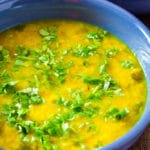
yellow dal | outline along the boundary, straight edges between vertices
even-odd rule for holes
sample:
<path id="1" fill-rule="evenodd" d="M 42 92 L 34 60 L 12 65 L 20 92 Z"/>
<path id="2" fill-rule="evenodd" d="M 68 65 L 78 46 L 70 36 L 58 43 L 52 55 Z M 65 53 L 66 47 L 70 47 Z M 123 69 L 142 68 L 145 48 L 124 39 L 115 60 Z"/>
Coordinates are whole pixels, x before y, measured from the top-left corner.
<path id="1" fill-rule="evenodd" d="M 116 96 L 110 97 L 104 96 L 100 101 L 92 104 L 99 107 L 101 115 L 96 116 L 91 119 L 83 118 L 79 116 L 69 123 L 77 127 L 77 132 L 84 138 L 83 142 L 89 149 L 93 149 L 98 142 L 107 145 L 126 133 L 137 121 L 141 115 L 144 107 L 146 96 L 146 84 L 144 78 L 142 81 L 138 82 L 131 77 L 131 74 L 134 68 L 128 69 L 121 67 L 120 62 L 127 59 L 132 61 L 136 68 L 141 68 L 136 58 L 125 44 L 112 35 L 108 35 L 100 42 L 100 46 L 97 50 L 98 53 L 103 54 L 106 49 L 113 48 L 117 48 L 120 50 L 117 55 L 109 59 L 109 65 L 107 70 L 111 77 L 116 80 L 124 95 L 122 96 Z M 15 45 L 22 45 L 33 50 L 39 48 L 41 44 L 41 37 L 38 33 L 39 29 L 51 26 L 56 26 L 58 34 L 58 41 L 50 44 L 51 49 L 57 49 L 59 57 L 62 53 L 62 51 L 78 44 L 86 45 L 90 43 L 90 39 L 86 39 L 86 34 L 90 32 L 97 31 L 97 27 L 92 26 L 81 22 L 62 20 L 53 20 L 49 21 L 43 21 L 26 24 L 22 29 L 13 28 L 0 34 L 0 45 L 1 45 L 10 51 L 13 57 Z M 104 56 L 95 54 L 86 58 L 90 65 L 86 68 L 83 64 L 84 58 L 79 57 L 75 57 L 70 53 L 64 57 L 64 62 L 74 62 L 73 66 L 69 68 L 66 77 L 66 82 L 56 87 L 50 87 L 47 85 L 42 85 L 39 89 L 40 96 L 45 99 L 45 103 L 38 105 L 32 105 L 26 119 L 34 120 L 40 123 L 41 122 L 48 119 L 51 114 L 61 113 L 64 110 L 53 102 L 60 96 L 67 98 L 70 91 L 70 89 L 75 90 L 81 90 L 85 95 L 89 95 L 89 85 L 85 84 L 82 80 L 77 77 L 78 74 L 82 74 L 92 76 L 99 76 L 99 64 L 104 63 Z M 2 119 L 0 122 L 0 146 L 6 150 L 25 150 L 29 149 L 38 150 L 42 149 L 40 142 L 29 144 L 25 142 L 21 142 L 18 131 L 14 128 L 6 124 Z M 24 67 L 17 71 L 9 70 L 12 67 L 10 63 L 7 69 L 11 72 L 14 80 L 18 81 L 16 86 L 20 89 L 27 88 L 32 80 L 34 80 L 35 76 L 39 72 L 32 66 Z M 107 121 L 103 116 L 103 113 L 113 106 L 120 108 L 129 108 L 129 113 L 126 118 L 119 120 L 108 119 Z M 71 138 L 62 139 L 58 137 L 53 140 L 64 150 L 70 149 L 71 150 L 82 149 L 80 147 L 75 146 Z M 97 132 L 87 132 L 86 126 L 80 127 L 80 125 L 90 120 L 93 122 L 98 129 Z M 0 104 L 9 103 L 6 101 L 11 101 L 9 97 L 4 95 L 0 95 Z M 137 110 L 137 106 L 141 107 Z"/>

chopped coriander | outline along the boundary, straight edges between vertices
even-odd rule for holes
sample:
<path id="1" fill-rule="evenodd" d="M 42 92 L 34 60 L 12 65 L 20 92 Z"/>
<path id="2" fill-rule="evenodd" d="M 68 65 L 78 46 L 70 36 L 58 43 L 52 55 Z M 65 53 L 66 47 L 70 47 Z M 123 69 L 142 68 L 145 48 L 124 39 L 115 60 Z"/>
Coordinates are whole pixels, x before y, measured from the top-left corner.
<path id="1" fill-rule="evenodd" d="M 64 50 L 63 51 L 63 55 L 67 55 L 68 54 L 70 50 L 68 49 Z"/>
<path id="2" fill-rule="evenodd" d="M 48 36 L 49 34 L 49 33 L 45 28 L 44 30 L 43 28 L 39 30 L 39 34 L 42 36 Z"/>
<path id="3" fill-rule="evenodd" d="M 26 88 L 28 89 L 24 89 L 21 91 L 16 92 L 16 95 L 15 93 L 14 97 L 16 100 L 21 102 L 24 107 L 28 108 L 30 104 L 41 104 L 45 101 L 38 95 L 38 89 L 36 88 Z"/>
<path id="4" fill-rule="evenodd" d="M 33 129 L 36 125 L 36 122 L 28 120 L 29 121 L 23 121 L 19 123 L 16 124 L 17 127 L 19 132 L 25 135 L 29 133 L 31 129 L 32 131 Z"/>
<path id="5" fill-rule="evenodd" d="M 2 46 L 0 44 L 0 62 L 9 62 L 10 60 L 10 56 L 9 51 Z"/>
<path id="6" fill-rule="evenodd" d="M 66 79 L 65 80 L 65 76 L 67 73 L 67 69 L 71 67 L 73 64 L 74 63 L 70 62 L 69 63 L 58 65 L 54 67 L 54 71 L 56 78 L 57 76 L 60 81 L 60 83 L 64 83 Z"/>
<path id="7" fill-rule="evenodd" d="M 75 112 L 73 111 L 69 111 L 66 115 L 66 119 L 69 121 L 73 120 L 75 117 Z"/>
<path id="8" fill-rule="evenodd" d="M 73 56 L 78 57 L 85 57 L 86 58 L 93 55 L 96 51 L 98 47 L 97 45 L 91 45 L 83 47 L 80 46 L 82 45 L 78 45 L 74 50 L 73 52 Z"/>
<path id="9" fill-rule="evenodd" d="M 54 150 L 60 150 L 59 146 L 55 144 L 51 144 L 51 149 Z"/>
<path id="10" fill-rule="evenodd" d="M 37 75 L 34 75 L 35 85 L 38 89 L 39 88 L 40 82 L 40 81 Z"/>
<path id="11" fill-rule="evenodd" d="M 111 58 L 117 55 L 119 51 L 119 49 L 115 48 L 111 48 L 105 51 L 105 53 L 106 57 Z"/>
<path id="12" fill-rule="evenodd" d="M 49 42 L 52 41 L 56 41 L 57 39 L 57 28 L 55 26 L 51 26 L 47 28 L 42 28 L 39 30 L 39 34 L 43 37 L 44 40 Z"/>
<path id="13" fill-rule="evenodd" d="M 30 98 L 31 104 L 41 104 L 45 101 L 38 95 L 32 95 Z"/>
<path id="14" fill-rule="evenodd" d="M 101 150 L 102 149 L 104 145 L 103 146 L 102 142 L 98 141 L 97 142 L 95 146 L 95 148 Z"/>
<path id="15" fill-rule="evenodd" d="M 85 36 L 89 39 L 98 39 L 102 40 L 107 34 L 108 36 L 108 32 L 105 30 L 98 30 L 100 31 L 94 32 L 89 33 Z"/>
<path id="16" fill-rule="evenodd" d="M 39 61 L 45 65 L 46 66 L 51 64 L 51 59 L 49 55 L 50 54 L 44 54 L 39 57 Z"/>
<path id="17" fill-rule="evenodd" d="M 43 147 L 44 150 L 52 150 L 51 145 L 52 147 L 52 141 L 51 143 L 50 139 L 48 135 L 42 135 L 41 138 L 41 140 Z"/>
<path id="18" fill-rule="evenodd" d="M 98 113 L 99 109 L 99 107 L 91 107 L 83 109 L 83 111 L 79 114 L 82 116 L 90 118 L 94 116 Z"/>
<path id="19" fill-rule="evenodd" d="M 14 57 L 15 55 L 14 69 L 18 70 L 20 67 L 25 66 L 25 62 L 29 60 L 30 50 L 27 48 L 21 45 L 17 45 L 15 48 L 15 52 Z"/>
<path id="20" fill-rule="evenodd" d="M 2 51 L 0 51 L 0 61 L 3 61 L 4 59 L 4 57 Z"/>
<path id="21" fill-rule="evenodd" d="M 30 53 L 29 49 L 21 45 L 17 45 L 15 48 L 16 54 L 15 52 L 15 56 L 19 56 L 17 57 L 22 56 L 26 56 L 30 55 Z"/>
<path id="22" fill-rule="evenodd" d="M 75 145 L 80 146 L 80 144 L 82 144 L 84 139 L 82 139 L 84 138 L 80 136 L 80 137 L 74 139 L 74 143 Z"/>
<path id="23" fill-rule="evenodd" d="M 120 111 L 115 107 L 112 108 L 108 111 L 106 112 L 105 117 L 108 118 L 112 118 Z"/>
<path id="24" fill-rule="evenodd" d="M 99 69 L 100 74 L 106 73 L 106 69 L 108 65 L 108 61 L 105 61 L 104 64 L 100 65 L 100 71 Z"/>
<path id="25" fill-rule="evenodd" d="M 61 83 L 64 83 L 65 81 L 66 70 L 66 66 L 62 65 L 58 66 L 56 66 L 54 70 L 55 70 L 55 74 L 59 79 Z"/>
<path id="26" fill-rule="evenodd" d="M 62 97 L 60 97 L 57 101 L 57 103 L 58 105 L 67 107 L 70 106 L 71 102 L 67 100 L 66 100 Z"/>
<path id="27" fill-rule="evenodd" d="M 90 123 L 86 126 L 88 126 L 87 131 L 88 132 L 96 132 L 97 130 L 97 128 L 94 123 Z"/>
<path id="28" fill-rule="evenodd" d="M 83 76 L 83 82 L 86 83 L 93 85 L 97 85 L 101 83 L 101 79 L 93 77 L 85 76 Z"/>
<path id="29" fill-rule="evenodd" d="M 88 36 L 85 36 L 89 39 L 100 39 L 100 38 L 99 34 L 95 32 L 92 32 L 86 35 Z"/>
<path id="30" fill-rule="evenodd" d="M 122 96 L 123 94 L 121 88 L 118 87 L 120 86 L 118 86 L 116 81 L 111 78 L 108 74 L 104 74 L 100 77 L 95 79 L 99 79 L 97 80 L 89 80 L 93 78 L 90 77 L 86 78 L 86 82 L 84 83 L 92 83 L 92 85 L 96 85 L 93 89 L 91 93 L 89 94 L 88 99 L 91 100 L 101 100 L 102 96 L 106 96 L 113 97 L 115 95 Z M 91 82 L 91 81 L 95 81 L 93 82 L 95 83 Z M 94 82 L 96 81 L 98 81 L 98 82 Z"/>
<path id="31" fill-rule="evenodd" d="M 18 68 L 19 67 L 24 66 L 24 60 L 18 59 L 17 58 L 14 64 L 14 69 Z"/>
<path id="32" fill-rule="evenodd" d="M 76 93 L 76 96 L 73 101 L 71 105 L 71 107 L 75 113 L 81 112 L 83 109 L 84 104 L 84 100 L 81 94 L 82 93 Z"/>
<path id="33" fill-rule="evenodd" d="M 1 73 L 0 71 L 0 80 L 1 84 L 4 83 L 5 83 L 5 84 L 13 81 L 11 76 L 9 75 L 11 74 L 8 74 L 7 70 L 4 69 L 4 71 L 3 69 Z"/>
<path id="34" fill-rule="evenodd" d="M 55 137 L 62 136 L 68 133 L 68 124 L 66 119 L 64 115 L 60 114 L 56 114 L 58 115 L 52 116 L 54 117 L 50 119 L 47 123 L 46 127 L 48 134 Z"/>
<path id="35" fill-rule="evenodd" d="M 5 104 L 3 105 L 2 106 L 2 116 L 4 116 L 8 124 L 12 126 L 15 126 L 18 121 L 18 120 L 23 119 L 26 115 L 28 111 L 27 109 L 20 107 L 16 106 L 18 105 L 10 104 Z"/>
<path id="36" fill-rule="evenodd" d="M 113 107 L 107 112 L 106 111 L 105 118 L 110 119 L 120 120 L 125 118 L 129 112 L 130 111 L 126 108 L 120 109 L 121 110 L 117 109 L 119 108 Z"/>
<path id="37" fill-rule="evenodd" d="M 13 86 L 17 83 L 15 82 L 11 82 L 4 84 L 0 85 L 0 94 L 12 94 L 16 92 L 16 88 Z"/>
<path id="38" fill-rule="evenodd" d="M 117 83 L 107 74 L 102 75 L 104 76 L 98 77 L 84 76 L 82 76 L 83 80 L 83 82 L 93 85 L 103 85 L 100 87 L 104 87 L 102 88 L 106 89 L 106 83 L 108 86 L 108 82 L 111 82 L 109 83 L 111 87 L 112 86 L 113 86 Z"/>
<path id="39" fill-rule="evenodd" d="M 121 66 L 126 69 L 134 68 L 133 67 L 133 62 L 130 60 L 125 60 L 121 61 Z"/>
<path id="40" fill-rule="evenodd" d="M 91 93 L 88 97 L 89 100 L 101 100 L 102 96 L 106 95 L 104 94 L 106 93 L 102 90 L 98 90 L 97 92 L 93 93 Z"/>
<path id="41" fill-rule="evenodd" d="M 16 92 L 16 90 L 15 86 L 17 82 L 12 80 L 11 76 L 8 74 L 6 70 L 4 70 L 4 72 L 3 70 L 1 74 L 0 72 L 0 94 L 12 94 Z"/>
<path id="42" fill-rule="evenodd" d="M 64 83 L 66 80 L 65 76 L 66 76 L 67 73 L 69 68 L 73 65 L 73 62 L 71 62 L 63 63 L 61 59 L 58 59 L 56 58 L 57 54 L 56 56 L 56 51 L 54 50 L 52 50 L 48 48 L 46 49 L 40 53 L 36 53 L 36 57 L 34 62 L 33 62 L 36 69 L 41 69 L 42 71 L 41 70 L 42 75 L 45 79 L 45 82 L 49 81 L 48 82 L 52 85 L 56 85 Z"/>
<path id="43" fill-rule="evenodd" d="M 116 112 L 115 118 L 116 120 L 120 120 L 126 117 L 129 112 L 130 111 L 126 108 L 123 108 L 125 109 L 121 109 L 117 114 Z"/>

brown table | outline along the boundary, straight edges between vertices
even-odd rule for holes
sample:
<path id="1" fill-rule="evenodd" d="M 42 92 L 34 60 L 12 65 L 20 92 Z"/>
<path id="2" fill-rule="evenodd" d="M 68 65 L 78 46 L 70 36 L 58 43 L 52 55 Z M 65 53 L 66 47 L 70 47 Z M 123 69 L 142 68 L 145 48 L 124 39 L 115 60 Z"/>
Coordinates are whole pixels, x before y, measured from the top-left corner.
<path id="1" fill-rule="evenodd" d="M 145 130 L 141 137 L 139 139 L 129 150 L 150 150 L 150 124 Z"/>
<path id="2" fill-rule="evenodd" d="M 150 124 L 145 130 L 141 137 L 139 139 L 129 150 L 150 150 Z M 150 30 L 150 14 L 146 14 L 148 15 L 137 15 L 137 16 L 145 25 L 149 27 Z"/>

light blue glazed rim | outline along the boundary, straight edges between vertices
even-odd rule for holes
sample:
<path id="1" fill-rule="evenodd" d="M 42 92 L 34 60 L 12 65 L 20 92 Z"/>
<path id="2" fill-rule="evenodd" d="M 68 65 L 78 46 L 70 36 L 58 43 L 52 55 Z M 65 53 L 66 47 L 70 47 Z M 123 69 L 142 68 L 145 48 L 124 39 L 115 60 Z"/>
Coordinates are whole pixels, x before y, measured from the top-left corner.
<path id="1" fill-rule="evenodd" d="M 131 130 L 126 134 L 111 144 L 110 144 L 100 149 L 105 150 L 125 150 L 129 148 L 137 139 L 142 133 L 146 127 L 150 122 L 150 116 L 149 118 L 150 110 L 150 37 L 149 30 L 141 22 L 128 12 L 113 4 L 104 0 L 45 0 L 0 0 L 0 31 L 2 31 L 18 24 L 30 21 L 42 19 L 58 18 L 62 18 L 78 20 L 84 21 L 93 24 L 100 26 L 107 30 L 118 37 L 128 45 L 132 50 L 138 59 L 144 71 L 147 82 L 147 100 L 144 112 L 141 118 Z"/>

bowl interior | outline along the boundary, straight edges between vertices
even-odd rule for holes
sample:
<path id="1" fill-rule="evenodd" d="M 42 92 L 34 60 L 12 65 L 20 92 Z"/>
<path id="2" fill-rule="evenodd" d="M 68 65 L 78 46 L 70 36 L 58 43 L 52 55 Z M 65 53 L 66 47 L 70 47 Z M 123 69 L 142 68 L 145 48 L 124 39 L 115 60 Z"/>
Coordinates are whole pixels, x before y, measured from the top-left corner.
<path id="1" fill-rule="evenodd" d="M 148 91 L 146 92 L 150 94 L 150 75 L 149 77 L 150 71 L 149 67 L 150 65 L 150 35 L 148 29 L 140 22 L 134 17 L 124 10 L 106 1 L 94 0 L 95 1 L 87 0 L 82 1 L 78 0 L 50 0 L 52 1 L 46 0 L 43 1 L 39 0 L 25 0 L 21 1 L 17 0 L 11 0 L 7 1 L 0 1 L 0 19 L 1 17 L 0 25 L 0 31 L 2 31 L 18 24 L 30 21 L 43 19 L 60 18 L 71 19 L 83 21 L 100 26 L 118 37 L 123 41 L 131 48 L 133 52 L 137 57 L 144 71 L 146 77 L 147 83 L 147 87 Z M 147 101 L 144 112 L 139 122 L 124 136 L 115 142 L 103 148 L 106 149 L 118 149 L 123 148 L 125 149 L 129 147 L 142 132 L 147 125 L 150 121 L 150 117 L 148 120 L 148 115 L 150 112 L 150 95 L 148 94 L 147 97 Z"/>

